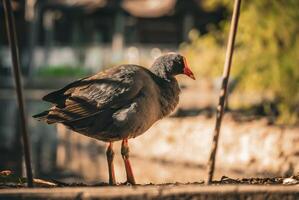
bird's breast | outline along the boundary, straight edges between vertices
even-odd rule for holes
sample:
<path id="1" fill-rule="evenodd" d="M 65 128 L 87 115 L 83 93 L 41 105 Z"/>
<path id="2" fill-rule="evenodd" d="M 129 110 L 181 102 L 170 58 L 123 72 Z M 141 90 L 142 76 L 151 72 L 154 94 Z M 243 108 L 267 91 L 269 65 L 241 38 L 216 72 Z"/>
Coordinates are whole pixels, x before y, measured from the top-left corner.
<path id="1" fill-rule="evenodd" d="M 160 98 L 159 98 L 161 113 L 161 118 L 168 115 L 174 110 L 177 105 L 179 101 L 180 88 L 176 80 L 173 80 L 173 81 L 169 83 L 162 86 L 160 91 Z"/>

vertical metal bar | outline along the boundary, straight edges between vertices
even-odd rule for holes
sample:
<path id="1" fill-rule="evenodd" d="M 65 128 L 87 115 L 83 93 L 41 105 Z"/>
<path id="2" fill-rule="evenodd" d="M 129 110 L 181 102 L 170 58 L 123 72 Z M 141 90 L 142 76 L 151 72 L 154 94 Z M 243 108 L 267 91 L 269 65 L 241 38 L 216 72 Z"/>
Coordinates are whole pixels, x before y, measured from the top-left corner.
<path id="1" fill-rule="evenodd" d="M 23 90 L 22 86 L 21 77 L 19 58 L 18 46 L 17 41 L 15 25 L 11 2 L 10 0 L 3 0 L 4 11 L 5 15 L 6 27 L 8 39 L 11 50 L 12 59 L 13 67 L 13 71 L 18 102 L 20 118 L 23 143 L 23 148 L 25 160 L 27 180 L 28 182 L 28 187 L 33 187 L 33 180 L 31 164 L 31 159 L 29 147 L 29 143 L 27 129 L 27 128 L 24 105 Z"/>
<path id="2" fill-rule="evenodd" d="M 239 16 L 240 10 L 241 0 L 235 0 L 233 13 L 228 41 L 228 43 L 225 62 L 224 67 L 221 90 L 220 93 L 218 106 L 217 107 L 216 122 L 213 134 L 213 140 L 212 147 L 209 159 L 208 164 L 207 178 L 206 183 L 209 184 L 212 182 L 214 173 L 215 163 L 216 154 L 217 150 L 220 131 L 220 130 L 222 119 L 224 112 L 225 101 L 227 93 L 227 87 L 230 73 L 231 65 L 233 54 L 235 38 L 236 36 Z"/>

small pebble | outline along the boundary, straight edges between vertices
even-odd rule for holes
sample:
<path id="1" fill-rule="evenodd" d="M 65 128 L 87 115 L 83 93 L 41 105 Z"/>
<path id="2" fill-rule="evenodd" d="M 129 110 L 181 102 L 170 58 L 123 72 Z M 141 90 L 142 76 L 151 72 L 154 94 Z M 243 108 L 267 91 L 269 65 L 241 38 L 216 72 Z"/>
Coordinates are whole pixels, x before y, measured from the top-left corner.
<path id="1" fill-rule="evenodd" d="M 286 178 L 283 180 L 283 184 L 288 185 L 299 184 L 299 181 L 295 179 L 291 178 Z"/>

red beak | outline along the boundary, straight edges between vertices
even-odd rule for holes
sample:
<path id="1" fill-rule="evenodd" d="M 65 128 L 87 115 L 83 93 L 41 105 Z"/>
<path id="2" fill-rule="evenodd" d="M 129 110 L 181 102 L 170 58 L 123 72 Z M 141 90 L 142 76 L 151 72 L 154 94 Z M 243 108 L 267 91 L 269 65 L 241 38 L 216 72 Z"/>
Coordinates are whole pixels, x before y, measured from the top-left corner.
<path id="1" fill-rule="evenodd" d="M 194 80 L 195 80 L 195 77 L 193 73 L 188 66 L 187 62 L 184 56 L 184 66 L 183 73 L 188 76 Z"/>

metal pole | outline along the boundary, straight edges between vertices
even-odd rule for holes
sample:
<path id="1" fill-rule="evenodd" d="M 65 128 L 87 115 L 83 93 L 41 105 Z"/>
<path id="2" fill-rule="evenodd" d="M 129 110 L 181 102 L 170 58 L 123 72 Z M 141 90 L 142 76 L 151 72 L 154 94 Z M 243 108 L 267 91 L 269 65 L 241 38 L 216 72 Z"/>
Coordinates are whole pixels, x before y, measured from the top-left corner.
<path id="1" fill-rule="evenodd" d="M 15 25 L 11 2 L 10 0 L 3 0 L 4 11 L 5 15 L 7 34 L 9 43 L 11 50 L 12 59 L 13 67 L 13 71 L 18 102 L 19 108 L 21 127 L 23 142 L 23 148 L 25 160 L 27 180 L 28 182 L 28 187 L 33 187 L 33 180 L 31 164 L 31 159 L 29 147 L 29 143 L 27 129 L 27 128 L 24 105 L 23 91 L 21 79 L 20 65 L 19 60 L 19 55 L 17 41 Z"/>
<path id="2" fill-rule="evenodd" d="M 209 184 L 212 182 L 213 178 L 215 165 L 215 161 L 218 144 L 219 137 L 222 118 L 224 111 L 225 101 L 227 93 L 227 87 L 230 73 L 231 65 L 233 54 L 233 50 L 236 35 L 237 31 L 238 21 L 239 17 L 241 0 L 235 0 L 233 13 L 228 41 L 228 43 L 225 62 L 224 67 L 221 90 L 219 98 L 219 102 L 217 107 L 216 122 L 213 134 L 213 140 L 212 147 L 208 163 L 208 170 L 207 179 L 206 183 Z"/>

